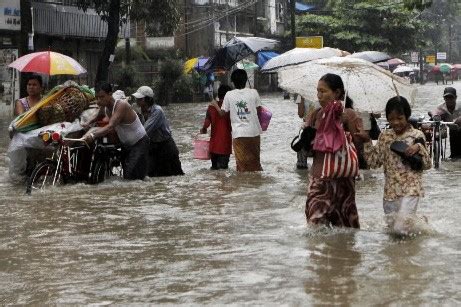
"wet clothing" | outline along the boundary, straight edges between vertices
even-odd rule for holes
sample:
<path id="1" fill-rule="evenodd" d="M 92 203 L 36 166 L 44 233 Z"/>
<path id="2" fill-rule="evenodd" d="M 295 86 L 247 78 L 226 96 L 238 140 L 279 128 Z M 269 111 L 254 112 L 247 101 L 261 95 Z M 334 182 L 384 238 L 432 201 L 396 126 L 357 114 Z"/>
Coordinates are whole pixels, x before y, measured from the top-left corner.
<path id="1" fill-rule="evenodd" d="M 237 167 L 237 171 L 261 171 L 262 169 L 260 162 L 260 135 L 262 132 L 257 113 L 257 108 L 261 106 L 260 98 L 258 92 L 254 89 L 244 88 L 242 89 L 237 89 L 227 92 L 223 100 L 222 110 L 229 112 L 232 129 L 233 146 Z"/>
<path id="2" fill-rule="evenodd" d="M 206 117 L 203 126 L 206 130 L 211 124 L 211 132 L 209 149 L 210 153 L 213 153 L 223 155 L 230 155 L 232 152 L 232 136 L 231 131 L 232 131 L 229 113 L 227 113 L 221 117 L 215 107 L 209 106 L 207 110 Z M 217 101 L 220 108 L 223 103 L 222 101 Z"/>
<path id="3" fill-rule="evenodd" d="M 388 226 L 395 232 L 402 234 L 408 234 L 408 228 L 405 224 L 407 219 L 410 218 L 415 217 L 419 202 L 420 198 L 416 196 L 405 196 L 392 201 L 383 200 L 383 207 L 385 215 L 385 220 Z"/>
<path id="4" fill-rule="evenodd" d="M 345 131 L 350 132 L 352 136 L 354 145 L 356 149 L 359 163 L 359 169 L 367 169 L 368 166 L 364 157 L 363 142 L 355 136 L 355 133 L 360 132 L 363 128 L 363 123 L 361 117 L 353 109 L 349 108 L 345 108 L 343 115 L 343 123 Z"/>
<path id="5" fill-rule="evenodd" d="M 329 225 L 339 227 L 345 227 L 360 228 L 358 214 L 355 199 L 355 178 L 322 179 L 310 176 L 309 181 L 308 194 L 305 211 L 307 222 L 311 224 L 316 224 Z"/>
<path id="6" fill-rule="evenodd" d="M 136 118 L 131 124 L 119 124 L 114 128 L 122 145 L 122 151 L 123 159 L 122 163 L 124 179 L 134 180 L 139 179 L 141 180 L 145 178 L 147 171 L 146 167 L 147 163 L 148 138 L 138 116 Z M 114 112 L 116 105 L 120 100 L 116 100 L 110 114 L 105 110 L 106 115 L 110 118 Z"/>
<path id="7" fill-rule="evenodd" d="M 146 177 L 147 170 L 146 166 L 148 161 L 147 158 L 147 153 L 149 141 L 146 135 L 133 145 L 129 146 L 125 145 L 122 145 L 122 155 L 123 159 L 122 163 L 123 171 L 123 175 L 124 179 L 133 180 L 142 180 Z"/>
<path id="8" fill-rule="evenodd" d="M 171 138 L 171 131 L 167 120 L 162 108 L 155 104 L 149 108 L 149 112 L 144 124 L 147 133 L 151 141 L 155 143 L 163 142 Z"/>
<path id="9" fill-rule="evenodd" d="M 296 165 L 298 169 L 307 169 L 308 167 L 307 158 L 309 157 L 309 153 L 306 149 L 302 148 L 301 150 L 297 152 L 297 161 Z"/>
<path id="10" fill-rule="evenodd" d="M 403 134 L 397 135 L 393 129 L 387 129 L 380 134 L 377 144 L 374 146 L 369 142 L 364 145 L 365 158 L 370 168 L 378 168 L 382 166 L 384 170 L 385 179 L 384 194 L 384 200 L 389 201 L 393 201 L 402 197 L 409 196 L 413 196 L 424 197 L 424 192 L 422 182 L 422 171 L 418 171 L 412 170 L 410 166 L 403 163 L 401 157 L 390 149 L 391 144 L 395 141 L 403 141 L 409 145 L 414 145 L 416 139 L 425 139 L 423 132 L 410 126 Z M 418 143 L 419 149 L 418 153 L 422 156 L 423 168 L 425 171 L 431 167 L 431 157 L 425 145 Z"/>
<path id="11" fill-rule="evenodd" d="M 233 139 L 233 144 L 235 159 L 236 159 L 237 171 L 245 172 L 246 171 L 263 171 L 260 162 L 260 137 L 259 135 L 255 137 L 241 137 Z"/>
<path id="12" fill-rule="evenodd" d="M 359 146 L 363 146 L 361 142 L 356 138 L 354 137 L 354 133 L 359 132 L 363 126 L 362 125 L 362 121 L 355 111 L 351 109 L 344 109 L 344 113 L 342 115 L 342 121 L 344 130 L 350 132 L 353 137 L 354 145 L 358 144 Z M 323 164 L 325 153 L 317 151 L 314 151 L 313 161 L 310 174 L 315 177 L 319 178 L 322 176 Z M 308 121 L 308 125 L 318 129 L 320 124 L 320 121 L 323 117 L 324 111 L 320 108 L 314 111 Z"/>
<path id="13" fill-rule="evenodd" d="M 149 149 L 148 173 L 146 174 L 150 177 L 169 176 L 184 175 L 179 157 L 179 151 L 174 140 L 171 136 L 168 140 L 161 142 L 150 142 Z"/>
<path id="14" fill-rule="evenodd" d="M 355 177 L 337 178 L 322 178 L 322 173 L 325 153 L 314 150 L 313 162 L 311 167 L 305 211 L 307 222 L 313 224 L 324 224 L 341 227 L 349 227 L 358 228 L 360 227 L 357 209 L 355 199 Z M 354 111 L 350 109 L 346 109 L 342 116 L 343 127 L 352 133 L 360 127 L 361 121 Z M 309 126 L 314 127 L 318 129 L 321 121 L 324 117 L 323 109 L 320 108 L 313 112 L 307 122 Z"/>
<path id="15" fill-rule="evenodd" d="M 461 158 L 461 128 L 454 124 L 449 126 L 450 138 L 449 136 L 450 148 L 450 158 Z M 439 115 L 442 121 L 445 121 L 449 122 L 454 121 L 461 116 L 461 103 L 457 103 L 453 111 L 451 112 L 447 109 L 446 103 L 441 103 L 443 104 L 438 105 L 436 109 L 431 113 L 434 115 Z"/>
<path id="16" fill-rule="evenodd" d="M 212 165 L 211 169 L 213 170 L 224 169 L 228 169 L 228 167 L 230 155 L 225 155 L 213 153 L 210 153 L 210 154 Z"/>
<path id="17" fill-rule="evenodd" d="M 432 112 L 432 115 L 437 115 L 441 116 L 442 121 L 453 121 L 459 117 L 461 117 L 461 103 L 456 103 L 454 110 L 451 112 L 447 109 L 446 103 L 441 103 L 443 104 L 438 105 L 436 109 Z"/>
<path id="18" fill-rule="evenodd" d="M 20 98 L 19 101 L 21 104 L 24 110 L 24 112 L 26 112 L 30 110 L 31 109 L 28 98 L 26 97 L 22 98 Z"/>
<path id="19" fill-rule="evenodd" d="M 138 116 L 136 118 L 132 123 L 128 124 L 120 124 L 114 127 L 118 137 L 122 145 L 129 147 L 134 145 L 142 138 L 147 134 Z M 110 116 L 106 113 L 110 118 L 114 112 L 115 108 L 117 104 L 120 100 L 115 100 Z"/>
<path id="20" fill-rule="evenodd" d="M 167 176 L 184 175 L 179 157 L 179 151 L 171 134 L 171 130 L 163 110 L 160 106 L 154 104 L 148 109 L 149 113 L 144 125 L 145 128 L 150 141 L 148 153 L 148 170 L 147 175 L 150 177 Z"/>
<path id="21" fill-rule="evenodd" d="M 230 113 L 230 117 L 232 129 L 232 138 L 247 137 L 252 137 L 259 136 L 262 132 L 257 113 L 257 107 L 262 106 L 258 92 L 254 89 L 244 88 L 242 89 L 237 89 L 227 92 L 224 98 L 222 109 L 223 110 Z"/>

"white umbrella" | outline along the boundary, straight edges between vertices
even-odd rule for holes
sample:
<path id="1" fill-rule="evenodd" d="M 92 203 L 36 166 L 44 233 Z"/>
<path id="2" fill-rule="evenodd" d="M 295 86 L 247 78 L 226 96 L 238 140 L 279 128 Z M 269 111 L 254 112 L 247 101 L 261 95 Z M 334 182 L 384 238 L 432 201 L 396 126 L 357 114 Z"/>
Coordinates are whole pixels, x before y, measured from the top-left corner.
<path id="1" fill-rule="evenodd" d="M 370 62 L 360 59 L 348 57 L 335 57 L 325 59 L 316 60 L 286 69 L 279 72 L 279 86 L 288 92 L 297 93 L 310 100 L 317 101 L 317 84 L 320 78 L 327 73 L 331 73 L 339 75 L 342 77 L 347 93 L 354 102 L 354 109 L 361 111 L 382 112 L 389 98 L 400 95 L 408 99 L 411 104 L 414 100 L 415 88 L 410 85 L 408 81 L 395 75 L 384 69 Z"/>
<path id="2" fill-rule="evenodd" d="M 260 72 L 273 72 L 295 65 L 318 59 L 340 56 L 344 55 L 344 52 L 338 49 L 327 47 L 318 49 L 314 48 L 295 48 L 284 53 L 271 59 L 265 63 Z"/>
<path id="3" fill-rule="evenodd" d="M 403 65 L 401 65 L 396 68 L 395 68 L 393 72 L 394 74 L 398 73 L 413 72 L 416 70 L 420 70 L 419 69 Z"/>

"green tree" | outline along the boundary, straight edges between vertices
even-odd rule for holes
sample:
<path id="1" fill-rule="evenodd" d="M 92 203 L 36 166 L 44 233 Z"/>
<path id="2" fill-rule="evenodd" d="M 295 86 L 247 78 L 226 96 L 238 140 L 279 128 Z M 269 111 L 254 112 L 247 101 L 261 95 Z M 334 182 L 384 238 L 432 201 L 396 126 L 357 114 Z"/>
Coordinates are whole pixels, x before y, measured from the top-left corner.
<path id="1" fill-rule="evenodd" d="M 148 34 L 163 34 L 170 33 L 175 30 L 179 22 L 179 13 L 176 0 L 78 0 L 78 5 L 81 9 L 85 10 L 91 7 L 95 9 L 102 19 L 108 23 L 108 30 L 102 55 L 98 65 L 95 83 L 108 80 L 108 68 L 110 64 L 109 57 L 114 53 L 118 38 L 120 22 L 126 22 L 127 16 L 133 21 L 146 21 L 147 29 Z"/>
<path id="2" fill-rule="evenodd" d="M 387 0 L 343 0 L 339 1 L 330 1 L 329 15 L 320 15 L 308 14 L 298 17 L 297 23 L 298 35 L 320 35 L 324 37 L 325 44 L 349 51 L 354 52 L 365 50 L 380 50 L 392 53 L 400 53 L 414 48 L 417 43 L 418 35 L 419 31 L 426 26 L 425 22 L 417 17 L 419 12 L 407 9 L 401 4 L 395 3 L 391 3 Z"/>

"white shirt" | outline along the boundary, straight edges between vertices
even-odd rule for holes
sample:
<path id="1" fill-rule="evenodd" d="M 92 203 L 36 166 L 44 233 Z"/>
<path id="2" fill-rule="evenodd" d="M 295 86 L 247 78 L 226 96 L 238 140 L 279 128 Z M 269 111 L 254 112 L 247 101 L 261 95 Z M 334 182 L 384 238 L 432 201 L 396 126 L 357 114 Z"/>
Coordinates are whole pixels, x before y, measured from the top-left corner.
<path id="1" fill-rule="evenodd" d="M 230 113 L 230 117 L 232 129 L 232 138 L 247 137 L 254 137 L 260 135 L 262 131 L 257 114 L 257 107 L 262 106 L 258 92 L 254 89 L 245 88 L 243 89 L 237 89 L 227 92 L 224 98 L 222 109 L 223 110 Z"/>

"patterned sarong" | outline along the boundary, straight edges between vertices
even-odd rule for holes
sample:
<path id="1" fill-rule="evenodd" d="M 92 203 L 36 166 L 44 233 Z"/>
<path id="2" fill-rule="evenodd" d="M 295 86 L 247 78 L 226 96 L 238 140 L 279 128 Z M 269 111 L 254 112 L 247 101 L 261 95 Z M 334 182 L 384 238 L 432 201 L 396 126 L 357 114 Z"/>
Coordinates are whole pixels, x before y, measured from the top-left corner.
<path id="1" fill-rule="evenodd" d="M 263 171 L 260 162 L 260 136 L 255 137 L 242 137 L 233 139 L 233 146 L 235 158 L 236 159 L 237 171 L 245 172 L 248 171 Z"/>
<path id="2" fill-rule="evenodd" d="M 355 200 L 355 183 L 354 178 L 322 179 L 310 176 L 309 180 L 308 195 L 305 212 L 308 223 L 315 224 L 322 224 L 340 227 L 347 227 L 360 228 L 359 220 Z"/>

